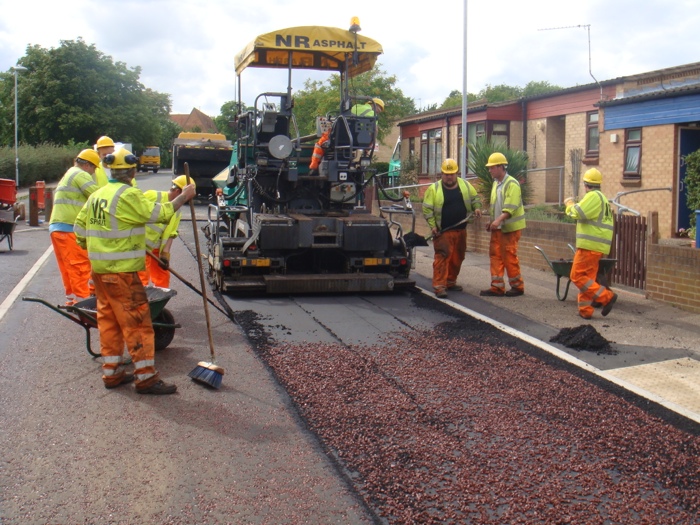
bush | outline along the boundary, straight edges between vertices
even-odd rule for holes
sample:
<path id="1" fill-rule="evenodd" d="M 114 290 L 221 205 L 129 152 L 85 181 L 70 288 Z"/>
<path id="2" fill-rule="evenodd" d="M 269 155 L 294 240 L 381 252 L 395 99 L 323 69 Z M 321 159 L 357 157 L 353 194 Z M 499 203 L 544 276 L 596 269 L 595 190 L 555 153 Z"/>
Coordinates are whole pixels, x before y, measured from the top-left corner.
<path id="1" fill-rule="evenodd" d="M 71 144 L 64 146 L 47 144 L 38 146 L 19 146 L 18 150 L 19 166 L 19 187 L 29 187 L 37 181 L 51 182 L 59 180 L 68 168 L 72 166 L 75 158 L 81 150 L 91 146 L 84 144 Z M 15 155 L 14 147 L 0 147 L 0 178 L 15 180 L 16 176 Z"/>
<path id="2" fill-rule="evenodd" d="M 486 166 L 489 156 L 495 152 L 503 153 L 508 161 L 508 173 L 520 182 L 523 203 L 527 204 L 529 200 L 531 191 L 527 183 L 527 176 L 528 156 L 526 152 L 509 148 L 502 144 L 492 142 L 480 137 L 475 143 L 469 143 L 469 171 L 477 175 L 479 180 L 475 183 L 475 188 L 481 197 L 484 208 L 488 208 L 490 204 L 490 197 L 493 180 Z"/>
<path id="3" fill-rule="evenodd" d="M 686 200 L 688 208 L 691 210 L 690 223 L 691 227 L 695 227 L 696 223 L 695 210 L 700 210 L 700 149 L 690 154 L 685 157 L 686 169 L 685 183 L 686 187 Z"/>
<path id="4" fill-rule="evenodd" d="M 564 210 L 559 208 L 546 205 L 536 205 L 525 209 L 525 214 L 526 220 L 568 223 L 575 223 L 576 221 L 572 218 L 566 215 Z"/>

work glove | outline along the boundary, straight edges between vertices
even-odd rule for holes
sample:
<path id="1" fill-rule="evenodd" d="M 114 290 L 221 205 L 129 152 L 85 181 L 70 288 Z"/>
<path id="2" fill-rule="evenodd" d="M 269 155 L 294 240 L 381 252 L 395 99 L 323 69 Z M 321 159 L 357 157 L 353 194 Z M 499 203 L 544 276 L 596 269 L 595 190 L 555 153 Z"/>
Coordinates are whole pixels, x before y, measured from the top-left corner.
<path id="1" fill-rule="evenodd" d="M 166 270 L 169 268 L 170 254 L 169 252 L 164 252 L 159 254 L 159 265 L 162 269 Z"/>
<path id="2" fill-rule="evenodd" d="M 569 197 L 565 199 L 564 203 L 567 208 L 575 204 L 575 202 L 573 198 L 571 197 Z"/>

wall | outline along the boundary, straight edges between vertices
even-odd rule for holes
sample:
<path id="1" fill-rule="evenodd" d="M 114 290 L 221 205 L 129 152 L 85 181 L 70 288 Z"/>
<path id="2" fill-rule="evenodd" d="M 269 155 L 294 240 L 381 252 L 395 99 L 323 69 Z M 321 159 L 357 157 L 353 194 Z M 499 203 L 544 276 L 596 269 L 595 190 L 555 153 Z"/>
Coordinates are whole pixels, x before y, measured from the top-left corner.
<path id="1" fill-rule="evenodd" d="M 700 249 L 679 246 L 657 245 L 649 245 L 648 252 L 647 277 L 647 297 L 658 301 L 676 305 L 685 310 L 696 312 L 700 312 Z"/>
<path id="2" fill-rule="evenodd" d="M 700 313 L 700 249 L 687 247 L 656 244 L 648 244 L 647 265 L 647 286 L 646 293 L 648 298 L 672 305 L 691 312 Z M 532 268 L 552 272 L 545 259 L 535 246 L 539 246 L 551 260 L 572 259 L 573 255 L 567 244 L 575 245 L 575 224 L 570 224 L 539 221 L 528 221 L 520 241 L 518 253 L 522 265 Z M 488 254 L 490 234 L 484 230 L 488 215 L 468 224 L 467 251 L 483 254 Z M 430 234 L 427 224 L 423 218 L 421 205 L 417 202 L 414 206 L 416 214 L 416 233 L 425 236 Z M 405 233 L 411 230 L 410 216 L 396 215 L 395 220 L 403 225 Z"/>
<path id="3" fill-rule="evenodd" d="M 676 160 L 676 125 L 670 125 L 643 127 L 642 132 L 641 183 L 623 181 L 625 149 L 625 129 L 620 129 L 601 132 L 600 139 L 600 164 L 599 168 L 603 175 L 602 191 L 610 200 L 614 199 L 617 193 L 642 189 L 673 187 L 677 171 Z M 661 238 L 671 238 L 675 231 L 675 192 L 664 190 L 640 192 L 621 197 L 619 202 L 645 215 L 654 210 L 658 210 L 660 230 L 659 234 Z M 610 142 L 610 134 L 617 134 L 617 143 Z"/>

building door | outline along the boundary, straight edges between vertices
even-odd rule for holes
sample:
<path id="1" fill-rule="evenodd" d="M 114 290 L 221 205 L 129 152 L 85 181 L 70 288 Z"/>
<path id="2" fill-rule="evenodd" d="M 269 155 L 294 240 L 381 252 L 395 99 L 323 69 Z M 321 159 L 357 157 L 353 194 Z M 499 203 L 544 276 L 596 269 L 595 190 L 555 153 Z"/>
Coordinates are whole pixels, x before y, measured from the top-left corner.
<path id="1" fill-rule="evenodd" d="M 687 194 L 685 182 L 686 171 L 685 156 L 700 149 L 700 129 L 696 128 L 680 128 L 679 179 L 677 199 L 677 208 L 678 212 L 677 219 L 677 229 L 690 227 L 690 217 L 694 210 L 690 210 L 687 205 Z"/>

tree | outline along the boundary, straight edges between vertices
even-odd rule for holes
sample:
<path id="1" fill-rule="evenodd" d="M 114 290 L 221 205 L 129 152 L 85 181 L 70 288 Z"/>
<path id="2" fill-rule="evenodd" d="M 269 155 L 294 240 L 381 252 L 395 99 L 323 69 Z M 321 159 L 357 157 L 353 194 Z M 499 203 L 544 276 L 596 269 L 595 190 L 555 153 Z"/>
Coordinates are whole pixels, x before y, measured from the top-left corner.
<path id="1" fill-rule="evenodd" d="M 462 92 L 454 89 L 437 109 L 445 109 L 455 107 L 460 107 L 462 104 Z M 471 103 L 479 99 L 477 96 L 471 93 L 467 93 L 467 102 Z"/>
<path id="2" fill-rule="evenodd" d="M 81 38 L 76 41 L 61 41 L 60 47 L 47 50 L 37 45 L 28 46 L 26 54 L 19 62 L 29 70 L 19 75 L 19 104 L 20 139 L 23 144 L 35 145 L 43 143 L 65 144 L 71 141 L 93 143 L 100 135 L 108 135 L 116 140 L 132 143 L 136 150 L 159 142 L 163 127 L 168 120 L 171 106 L 170 96 L 147 89 L 139 81 L 140 67 L 129 68 L 122 62 L 115 62 L 91 45 L 87 45 Z M 14 108 L 13 91 L 7 84 L 15 82 L 12 74 L 3 77 L 0 111 L 3 117 L 0 126 L 0 136 L 4 142 L 13 135 L 11 112 Z"/>
<path id="3" fill-rule="evenodd" d="M 548 93 L 559 90 L 563 89 L 561 86 L 553 85 L 546 81 L 530 81 L 525 87 L 522 91 L 522 97 L 528 97 Z"/>
<path id="4" fill-rule="evenodd" d="M 380 142 L 391 130 L 395 121 L 405 116 L 416 112 L 414 100 L 405 96 L 400 88 L 396 87 L 398 80 L 396 76 L 387 74 L 380 69 L 379 65 L 375 65 L 373 69 L 350 80 L 350 94 L 356 96 L 367 96 L 381 98 L 385 103 L 385 111 L 381 112 L 378 119 L 378 138 Z M 340 114 L 340 75 L 334 74 L 325 82 L 307 80 L 303 89 L 296 92 L 294 97 L 295 103 L 294 111 L 301 135 L 315 133 L 315 125 L 316 117 L 331 114 Z"/>
<path id="5" fill-rule="evenodd" d="M 489 103 L 502 102 L 512 100 L 516 100 L 523 97 L 528 97 L 551 92 L 562 89 L 560 86 L 553 85 L 546 81 L 531 81 L 523 88 L 502 84 L 495 86 L 488 85 L 477 94 L 468 93 L 467 98 L 468 104 L 482 99 Z M 461 106 L 462 104 L 462 92 L 454 89 L 437 109 L 444 109 Z"/>
<path id="6" fill-rule="evenodd" d="M 501 102 L 513 100 L 516 100 L 522 96 L 522 88 L 515 86 L 510 86 L 503 84 L 492 86 L 489 84 L 479 92 L 477 96 L 478 99 L 484 99 L 490 103 Z"/>

